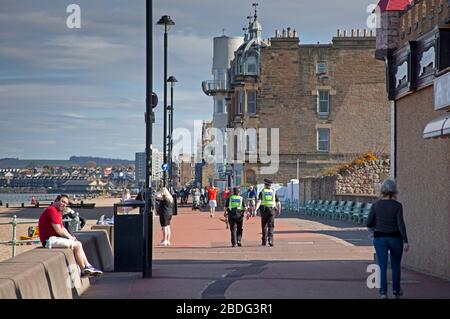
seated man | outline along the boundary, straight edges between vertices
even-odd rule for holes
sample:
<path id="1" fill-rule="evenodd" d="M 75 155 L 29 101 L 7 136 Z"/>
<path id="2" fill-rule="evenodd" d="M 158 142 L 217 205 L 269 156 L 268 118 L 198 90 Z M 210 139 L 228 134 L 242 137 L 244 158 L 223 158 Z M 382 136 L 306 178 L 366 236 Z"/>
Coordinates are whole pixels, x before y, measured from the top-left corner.
<path id="1" fill-rule="evenodd" d="M 101 275 L 102 271 L 95 268 L 88 262 L 81 243 L 75 238 L 77 237 L 71 235 L 64 226 L 62 220 L 62 211 L 69 203 L 69 199 L 68 195 L 62 194 L 57 196 L 53 204 L 46 208 L 41 214 L 39 221 L 39 235 L 42 245 L 47 248 L 69 248 L 73 250 L 76 261 L 82 271 L 82 275 Z"/>

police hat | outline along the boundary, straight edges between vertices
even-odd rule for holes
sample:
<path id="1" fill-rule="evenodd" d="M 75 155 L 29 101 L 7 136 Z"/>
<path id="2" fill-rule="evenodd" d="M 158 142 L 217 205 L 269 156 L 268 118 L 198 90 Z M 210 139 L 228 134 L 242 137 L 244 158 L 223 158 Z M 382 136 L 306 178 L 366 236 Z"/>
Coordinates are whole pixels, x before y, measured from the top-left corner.
<path id="1" fill-rule="evenodd" d="M 265 178 L 264 181 L 265 184 L 270 186 L 270 184 L 271 186 L 273 182 L 269 179 Z"/>

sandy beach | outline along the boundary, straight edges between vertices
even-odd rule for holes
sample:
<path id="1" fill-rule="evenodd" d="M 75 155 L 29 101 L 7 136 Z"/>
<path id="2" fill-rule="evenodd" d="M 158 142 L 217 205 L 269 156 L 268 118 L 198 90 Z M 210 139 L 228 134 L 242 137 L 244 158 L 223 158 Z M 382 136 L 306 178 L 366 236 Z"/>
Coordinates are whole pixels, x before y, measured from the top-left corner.
<path id="1" fill-rule="evenodd" d="M 0 207 L 0 222 L 8 222 L 12 221 L 13 216 L 16 215 L 18 221 L 32 221 L 37 223 L 34 224 L 17 225 L 17 239 L 20 239 L 20 236 L 27 236 L 27 229 L 31 226 L 37 225 L 38 220 L 41 213 L 45 207 L 35 208 L 19 208 L 9 207 L 11 208 Z M 86 219 L 86 224 L 82 230 L 89 230 L 92 225 L 94 225 L 101 215 L 105 215 L 105 217 L 111 217 L 113 214 L 113 204 L 119 202 L 121 198 L 101 197 L 89 200 L 83 200 L 84 203 L 96 203 L 95 208 L 91 209 L 74 209 L 82 216 Z M 0 241 L 11 240 L 12 238 L 12 231 L 13 229 L 11 225 L 0 225 Z M 0 261 L 2 261 L 12 257 L 12 245 L 0 244 Z M 38 247 L 38 245 L 24 245 L 26 244 L 16 246 L 16 255 Z"/>

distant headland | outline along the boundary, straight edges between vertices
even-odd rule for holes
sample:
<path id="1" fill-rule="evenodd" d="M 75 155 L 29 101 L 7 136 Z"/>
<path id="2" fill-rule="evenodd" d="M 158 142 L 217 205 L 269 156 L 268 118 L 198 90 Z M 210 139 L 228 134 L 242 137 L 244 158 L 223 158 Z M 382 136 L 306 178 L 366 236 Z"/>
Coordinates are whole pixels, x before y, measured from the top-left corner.
<path id="1" fill-rule="evenodd" d="M 46 160 L 41 159 L 37 160 L 33 159 L 5 158 L 0 158 L 0 168 L 18 168 L 37 168 L 46 166 L 59 167 L 72 167 L 78 165 L 82 167 L 86 166 L 86 164 L 90 162 L 94 162 L 98 166 L 125 166 L 129 165 L 134 164 L 134 160 L 115 159 L 107 158 L 84 156 L 72 156 L 67 160 L 52 160 L 50 159 Z"/>

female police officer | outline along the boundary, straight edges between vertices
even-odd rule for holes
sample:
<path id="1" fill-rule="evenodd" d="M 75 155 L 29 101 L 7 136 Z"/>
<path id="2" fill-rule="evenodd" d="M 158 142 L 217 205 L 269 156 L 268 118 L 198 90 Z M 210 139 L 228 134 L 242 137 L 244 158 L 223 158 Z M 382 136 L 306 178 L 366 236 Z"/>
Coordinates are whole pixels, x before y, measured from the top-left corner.
<path id="1" fill-rule="evenodd" d="M 245 213 L 247 209 L 245 206 L 243 197 L 239 195 L 240 192 L 238 187 L 233 187 L 233 195 L 226 200 L 225 207 L 224 217 L 226 218 L 228 217 L 229 226 L 231 233 L 231 241 L 232 247 L 236 247 L 236 243 L 238 246 L 242 246 L 241 242 L 242 238 L 244 213 Z"/>

